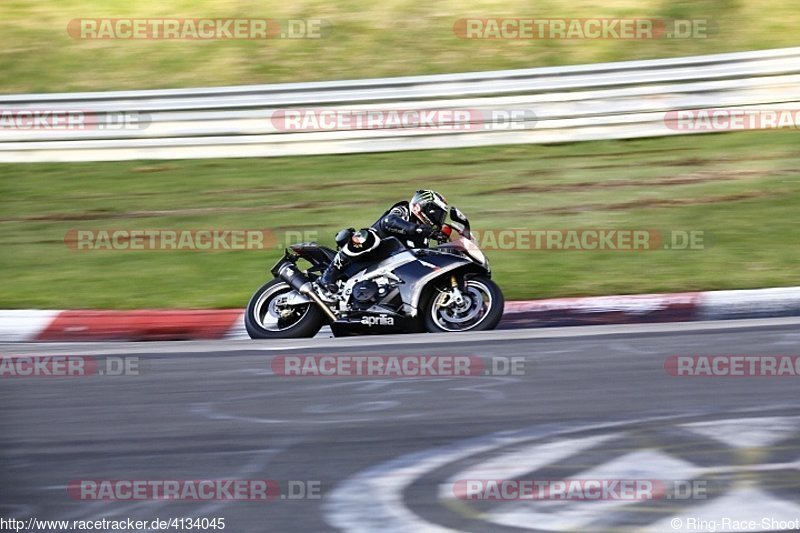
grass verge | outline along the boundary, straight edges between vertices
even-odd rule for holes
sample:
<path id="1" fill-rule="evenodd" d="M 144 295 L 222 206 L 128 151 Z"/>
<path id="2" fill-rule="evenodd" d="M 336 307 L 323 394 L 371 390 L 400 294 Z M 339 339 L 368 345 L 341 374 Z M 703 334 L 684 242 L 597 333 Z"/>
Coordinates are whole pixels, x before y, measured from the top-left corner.
<path id="1" fill-rule="evenodd" d="M 339 227 L 370 225 L 392 202 L 409 197 L 416 187 L 436 188 L 469 215 L 477 228 L 579 229 L 610 228 L 705 231 L 706 240 L 702 250 L 613 251 L 489 250 L 496 278 L 509 299 L 663 291 L 751 288 L 800 284 L 800 233 L 797 213 L 800 202 L 800 149 L 795 131 L 748 132 L 638 140 L 592 142 L 554 146 L 523 146 L 293 158 L 63 164 L 0 165 L 1 231 L 0 308 L 45 308 L 242 307 L 280 253 L 276 246 L 263 251 L 75 251 L 63 242 L 69 230 L 94 229 L 315 229 L 328 245 Z"/>
<path id="2" fill-rule="evenodd" d="M 735 0 L 610 0 L 600 3 L 593 0 L 487 0 L 420 2 L 413 0 L 394 0 L 383 2 L 308 0 L 285 2 L 274 0 L 46 0 L 2 0 L 0 8 L 0 93 L 10 93 L 208 86 L 377 77 L 531 67 L 665 57 L 795 46 L 800 13 L 793 2 L 770 0 L 747 2 Z M 325 19 L 330 25 L 329 36 L 319 39 L 222 40 L 90 40 L 73 38 L 66 32 L 70 20 L 104 18 L 234 18 Z M 454 23 L 460 18 L 503 17 L 537 19 L 651 18 L 707 20 L 714 31 L 691 38 L 629 40 L 625 39 L 551 39 L 521 40 L 461 39 L 453 32 Z"/>

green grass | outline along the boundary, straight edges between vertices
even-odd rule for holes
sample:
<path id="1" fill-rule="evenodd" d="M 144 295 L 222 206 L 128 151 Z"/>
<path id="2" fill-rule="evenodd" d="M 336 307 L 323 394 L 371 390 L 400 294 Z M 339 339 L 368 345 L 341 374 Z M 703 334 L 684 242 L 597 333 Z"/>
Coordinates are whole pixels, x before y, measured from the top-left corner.
<path id="1" fill-rule="evenodd" d="M 796 131 L 772 131 L 544 146 L 524 146 L 293 158 L 63 164 L 0 165 L 0 247 L 0 308 L 47 308 L 240 307 L 267 276 L 266 270 L 279 256 L 278 248 L 262 251 L 75 251 L 65 246 L 64 237 L 72 229 L 121 228 L 320 229 L 321 240 L 331 245 L 333 233 L 341 227 L 370 225 L 392 202 L 408 197 L 418 187 L 436 188 L 469 215 L 477 228 L 533 228 L 538 229 L 615 228 L 705 231 L 709 242 L 704 250 L 628 252 L 501 250 L 488 252 L 496 277 L 509 299 L 625 293 L 769 287 L 800 284 L 800 222 L 800 145 Z"/>
<path id="2" fill-rule="evenodd" d="M 360 78 L 544 66 L 715 53 L 796 45 L 800 12 L 795 3 L 778 0 L 609 0 L 601 3 L 594 0 L 487 0 L 419 2 L 415 0 L 389 0 L 384 2 L 304 0 L 290 2 L 271 0 L 72 0 L 2 0 L 0 10 L 0 93 L 70 91 L 227 85 Z M 66 33 L 69 20 L 84 18 L 136 18 L 301 18 L 326 19 L 331 25 L 330 35 L 322 39 L 247 41 L 205 41 L 75 40 Z M 461 40 L 452 32 L 458 18 L 495 16 L 529 18 L 658 18 L 711 20 L 720 30 L 707 38 L 639 41 L 607 39 L 581 40 Z"/>

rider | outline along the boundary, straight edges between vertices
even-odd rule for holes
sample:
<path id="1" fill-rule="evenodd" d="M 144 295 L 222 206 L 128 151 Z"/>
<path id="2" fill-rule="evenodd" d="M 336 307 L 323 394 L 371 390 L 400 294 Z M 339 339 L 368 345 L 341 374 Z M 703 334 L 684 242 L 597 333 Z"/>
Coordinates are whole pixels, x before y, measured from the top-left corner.
<path id="1" fill-rule="evenodd" d="M 342 270 L 353 261 L 362 261 L 375 260 L 376 250 L 383 239 L 392 236 L 397 237 L 402 243 L 411 248 L 427 247 L 430 238 L 441 242 L 448 240 L 449 227 L 443 223 L 450 209 L 443 195 L 431 190 L 418 190 L 410 200 L 396 203 L 379 218 L 371 227 L 356 231 L 352 228 L 340 232 L 336 240 L 341 248 L 318 281 L 319 285 L 331 294 L 335 294 L 338 290 L 337 282 L 342 276 Z"/>

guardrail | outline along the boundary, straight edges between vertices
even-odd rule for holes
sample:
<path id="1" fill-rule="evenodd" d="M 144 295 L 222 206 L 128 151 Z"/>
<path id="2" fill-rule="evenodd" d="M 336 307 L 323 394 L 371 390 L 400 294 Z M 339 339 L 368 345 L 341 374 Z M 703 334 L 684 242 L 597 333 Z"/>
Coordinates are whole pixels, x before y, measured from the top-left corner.
<path id="1" fill-rule="evenodd" d="M 127 113 L 147 120 L 137 126 L 121 129 L 94 124 L 82 129 L 9 127 L 0 123 L 0 162 L 89 161 L 231 157 L 259 157 L 369 152 L 534 143 L 549 143 L 658 136 L 689 133 L 669 127 L 664 117 L 670 111 L 716 107 L 751 109 L 800 109 L 800 47 L 794 48 L 679 58 L 545 68 L 376 79 L 189 89 L 22 95 L 0 95 L 0 119 L 27 111 L 82 112 L 104 122 L 105 118 Z M 302 109 L 314 115 L 321 110 L 342 113 L 429 110 L 471 110 L 469 117 L 442 122 L 432 128 L 360 127 L 339 123 L 321 131 L 304 131 L 277 126 L 274 119 L 287 109 Z M 511 122 L 503 111 L 521 111 Z"/>

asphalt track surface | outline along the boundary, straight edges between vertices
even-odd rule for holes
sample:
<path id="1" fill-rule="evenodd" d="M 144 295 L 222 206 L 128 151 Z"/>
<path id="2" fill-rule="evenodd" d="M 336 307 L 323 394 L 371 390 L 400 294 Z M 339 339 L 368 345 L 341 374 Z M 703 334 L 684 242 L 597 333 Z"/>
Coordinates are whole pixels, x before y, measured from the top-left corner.
<path id="1" fill-rule="evenodd" d="M 727 520 L 732 530 L 761 530 L 780 527 L 745 528 L 731 520 L 800 520 L 800 411 L 797 377 L 674 377 L 665 372 L 665 359 L 672 355 L 733 354 L 796 355 L 800 352 L 800 318 L 724 322 L 563 328 L 448 335 L 424 335 L 290 341 L 0 345 L 2 355 L 123 355 L 139 357 L 139 375 L 113 376 L 7 378 L 0 380 L 0 517 L 83 520 L 226 517 L 226 531 L 548 531 L 691 531 L 690 519 Z M 274 374 L 271 364 L 275 357 L 295 355 L 461 355 L 524 358 L 524 375 L 419 378 L 289 377 Z M 469 501 L 453 496 L 456 479 L 702 479 L 706 491 L 681 500 L 613 501 Z M 320 498 L 261 501 L 81 501 L 69 497 L 66 484 L 80 479 L 141 480 L 266 479 L 278 481 L 284 496 L 290 480 L 320 482 Z"/>

